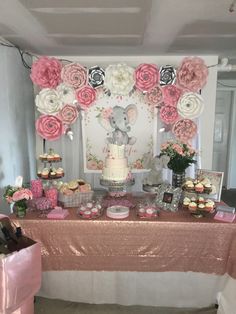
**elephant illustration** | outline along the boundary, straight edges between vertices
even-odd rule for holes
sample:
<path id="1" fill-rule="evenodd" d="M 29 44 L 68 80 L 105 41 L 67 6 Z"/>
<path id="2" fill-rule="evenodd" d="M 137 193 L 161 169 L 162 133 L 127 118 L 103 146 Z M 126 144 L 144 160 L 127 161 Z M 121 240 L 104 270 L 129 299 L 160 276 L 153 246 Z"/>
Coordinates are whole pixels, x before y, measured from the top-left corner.
<path id="1" fill-rule="evenodd" d="M 137 119 L 138 111 L 137 113 L 137 108 L 135 105 L 131 104 L 126 107 L 126 108 L 119 106 L 117 106 L 113 107 L 112 112 L 108 118 L 104 118 L 100 115 L 99 122 L 108 132 L 111 132 L 111 136 L 108 137 L 107 140 L 110 143 L 120 145 L 132 145 L 136 142 L 136 138 L 134 137 L 129 137 L 127 133 L 131 131 L 131 126 L 129 125 L 134 125 Z"/>
<path id="2" fill-rule="evenodd" d="M 163 168 L 167 168 L 168 162 L 169 164 L 170 157 L 165 155 L 152 157 L 152 154 L 148 153 L 143 155 L 143 164 L 144 168 L 149 169 L 150 169 L 150 172 L 149 172 L 147 177 L 143 180 L 143 184 L 151 185 L 155 185 L 154 186 L 161 184 L 162 182 L 163 184 L 162 173 Z"/>

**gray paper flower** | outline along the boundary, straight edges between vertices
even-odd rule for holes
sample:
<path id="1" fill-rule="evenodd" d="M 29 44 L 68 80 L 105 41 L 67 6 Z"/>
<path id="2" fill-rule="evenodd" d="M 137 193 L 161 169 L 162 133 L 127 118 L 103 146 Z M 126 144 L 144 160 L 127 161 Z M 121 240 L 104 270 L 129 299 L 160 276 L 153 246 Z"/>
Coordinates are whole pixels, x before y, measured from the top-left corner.
<path id="1" fill-rule="evenodd" d="M 94 66 L 90 68 L 89 69 L 89 73 L 88 82 L 91 87 L 96 88 L 97 88 L 103 85 L 104 83 L 105 73 L 104 69 L 98 66 Z"/>
<path id="2" fill-rule="evenodd" d="M 171 66 L 168 65 L 161 67 L 159 73 L 160 71 L 160 84 L 161 86 L 166 85 L 170 85 L 175 83 L 176 77 L 176 69 Z"/>

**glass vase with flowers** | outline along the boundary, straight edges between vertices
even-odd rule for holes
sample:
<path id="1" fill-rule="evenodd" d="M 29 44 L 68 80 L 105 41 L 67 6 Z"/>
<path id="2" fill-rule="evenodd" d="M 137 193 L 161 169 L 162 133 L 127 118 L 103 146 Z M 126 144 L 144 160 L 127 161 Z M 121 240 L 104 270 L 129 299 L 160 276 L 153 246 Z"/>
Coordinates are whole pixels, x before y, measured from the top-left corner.
<path id="1" fill-rule="evenodd" d="M 196 151 L 190 144 L 181 142 L 181 141 L 172 140 L 168 140 L 168 141 L 164 143 L 161 145 L 161 149 L 160 156 L 165 155 L 169 156 L 170 160 L 167 166 L 173 171 L 172 178 L 172 185 L 175 187 L 179 187 L 184 183 L 185 177 L 185 173 L 186 169 L 192 164 L 197 162 L 194 160 L 195 154 L 196 156 Z"/>
<path id="2" fill-rule="evenodd" d="M 19 218 L 23 218 L 26 215 L 27 203 L 28 200 L 32 199 L 33 196 L 31 190 L 28 189 L 23 187 L 16 187 L 9 185 L 8 185 L 3 196 L 6 201 L 11 205 L 14 205 L 15 212 L 16 214 Z"/>

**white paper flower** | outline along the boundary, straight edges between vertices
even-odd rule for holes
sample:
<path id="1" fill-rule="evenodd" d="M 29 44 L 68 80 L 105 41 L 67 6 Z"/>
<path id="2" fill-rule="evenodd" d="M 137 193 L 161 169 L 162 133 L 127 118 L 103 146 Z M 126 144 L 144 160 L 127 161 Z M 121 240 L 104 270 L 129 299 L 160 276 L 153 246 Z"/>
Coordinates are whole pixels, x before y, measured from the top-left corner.
<path id="1" fill-rule="evenodd" d="M 59 97 L 63 103 L 64 104 L 74 104 L 72 103 L 76 100 L 74 88 L 71 87 L 63 83 L 56 88 L 56 89 L 58 93 Z"/>
<path id="2" fill-rule="evenodd" d="M 125 64 L 118 64 L 116 65 L 109 65 L 106 69 L 105 74 L 105 78 L 104 83 L 105 87 L 109 89 L 112 94 L 121 95 L 127 95 L 132 90 L 135 83 L 134 74 L 134 68 L 130 67 Z"/>
<path id="3" fill-rule="evenodd" d="M 43 114 L 55 115 L 59 112 L 63 105 L 63 104 L 56 90 L 47 88 L 44 89 L 43 88 L 37 96 L 36 95 L 35 103 L 39 112 L 40 112 Z"/>
<path id="4" fill-rule="evenodd" d="M 184 118 L 193 119 L 198 117 L 202 114 L 204 107 L 203 99 L 199 94 L 190 92 L 185 94 L 179 99 L 177 106 L 178 113 Z"/>

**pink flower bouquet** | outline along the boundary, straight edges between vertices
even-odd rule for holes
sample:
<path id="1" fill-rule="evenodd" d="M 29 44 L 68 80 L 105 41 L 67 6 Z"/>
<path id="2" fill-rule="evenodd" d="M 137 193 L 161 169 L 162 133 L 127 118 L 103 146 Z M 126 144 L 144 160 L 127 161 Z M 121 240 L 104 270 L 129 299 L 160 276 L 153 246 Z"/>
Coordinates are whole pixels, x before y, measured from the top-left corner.
<path id="1" fill-rule="evenodd" d="M 14 203 L 17 206 L 26 209 L 27 207 L 27 201 L 33 198 L 33 194 L 32 194 L 31 190 L 28 189 L 23 187 L 15 187 L 8 185 L 3 196 L 6 201 L 10 204 Z"/>
<path id="2" fill-rule="evenodd" d="M 184 143 L 180 141 L 169 140 L 161 145 L 161 151 L 160 156 L 165 155 L 169 156 L 170 160 L 168 164 L 168 168 L 173 170 L 173 172 L 178 173 L 183 173 L 192 163 L 196 163 L 197 162 L 193 159 L 196 153 L 196 152 L 192 147 L 191 145 Z"/>

